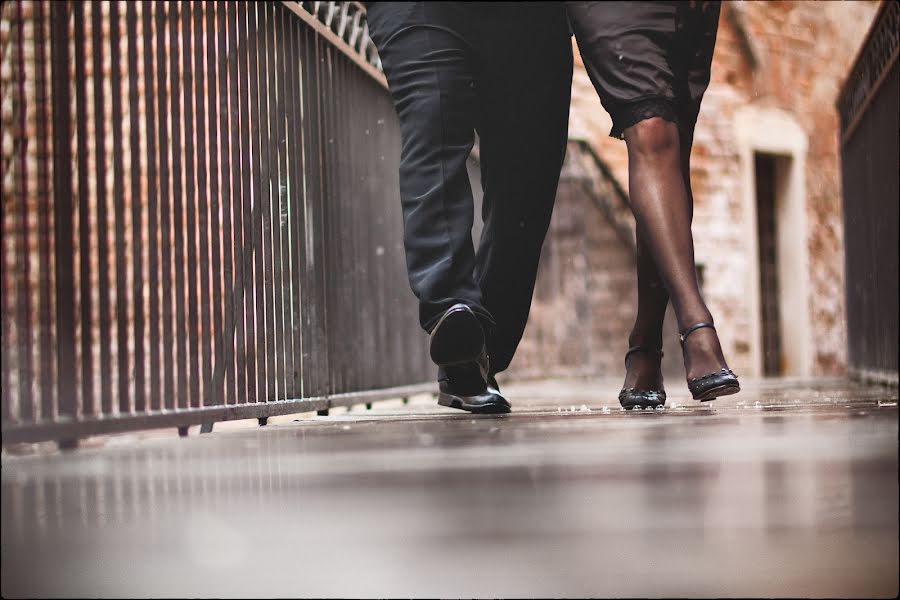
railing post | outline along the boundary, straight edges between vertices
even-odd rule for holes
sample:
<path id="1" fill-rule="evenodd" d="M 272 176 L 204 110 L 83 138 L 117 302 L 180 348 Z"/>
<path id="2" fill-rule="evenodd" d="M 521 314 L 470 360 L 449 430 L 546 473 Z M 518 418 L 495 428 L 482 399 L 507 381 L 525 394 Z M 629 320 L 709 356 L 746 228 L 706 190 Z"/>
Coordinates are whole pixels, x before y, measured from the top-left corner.
<path id="1" fill-rule="evenodd" d="M 53 124 L 53 158 L 56 300 L 57 342 L 58 409 L 60 416 L 76 417 L 76 407 L 74 296 L 74 278 L 71 169 L 70 133 L 69 52 L 69 2 L 53 2 L 51 6 L 51 61 Z"/>

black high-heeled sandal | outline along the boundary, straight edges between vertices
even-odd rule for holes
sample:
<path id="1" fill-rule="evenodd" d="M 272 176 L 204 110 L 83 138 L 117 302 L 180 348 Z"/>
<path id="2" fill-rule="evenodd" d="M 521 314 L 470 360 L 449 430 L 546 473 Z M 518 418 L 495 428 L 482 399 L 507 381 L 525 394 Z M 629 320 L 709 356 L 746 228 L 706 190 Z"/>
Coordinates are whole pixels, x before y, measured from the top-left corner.
<path id="1" fill-rule="evenodd" d="M 656 408 L 665 404 L 666 398 L 666 393 L 662 390 L 640 390 L 633 388 L 623 388 L 619 393 L 618 398 L 621 406 L 627 410 L 630 410 L 636 407 L 643 409 L 650 408 Z M 653 349 L 642 346 L 632 346 L 627 352 L 625 356 L 626 368 L 628 357 L 633 353 L 639 351 L 658 355 L 660 359 L 664 356 L 662 350 Z"/>
<path id="2" fill-rule="evenodd" d="M 728 368 L 723 368 L 716 372 L 688 380 L 688 387 L 694 399 L 703 402 L 713 400 L 718 397 L 735 394 L 741 390 L 736 374 Z M 715 329 L 714 324 L 702 322 L 692 325 L 679 335 L 682 348 L 687 337 L 696 330 L 707 327 Z"/>

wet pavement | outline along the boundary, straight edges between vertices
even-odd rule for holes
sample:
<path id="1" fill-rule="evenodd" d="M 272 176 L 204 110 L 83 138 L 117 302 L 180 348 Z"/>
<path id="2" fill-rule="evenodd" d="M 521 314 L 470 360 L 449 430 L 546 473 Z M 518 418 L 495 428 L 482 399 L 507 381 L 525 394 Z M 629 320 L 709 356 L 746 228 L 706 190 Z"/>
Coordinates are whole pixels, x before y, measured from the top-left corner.
<path id="1" fill-rule="evenodd" d="M 311 596 L 316 597 L 595 597 L 600 596 L 673 597 L 895 597 L 898 592 L 898 421 L 896 389 L 868 387 L 839 380 L 745 382 L 742 394 L 701 405 L 676 392 L 665 410 L 628 413 L 618 408 L 616 381 L 565 380 L 504 387 L 516 410 L 509 416 L 474 416 L 436 406 L 430 397 L 394 401 L 324 417 L 279 417 L 263 428 L 228 423 L 211 434 L 180 439 L 172 432 L 114 437 L 73 452 L 17 456 L 5 451 L 2 464 L 2 596 L 7 597 Z"/>

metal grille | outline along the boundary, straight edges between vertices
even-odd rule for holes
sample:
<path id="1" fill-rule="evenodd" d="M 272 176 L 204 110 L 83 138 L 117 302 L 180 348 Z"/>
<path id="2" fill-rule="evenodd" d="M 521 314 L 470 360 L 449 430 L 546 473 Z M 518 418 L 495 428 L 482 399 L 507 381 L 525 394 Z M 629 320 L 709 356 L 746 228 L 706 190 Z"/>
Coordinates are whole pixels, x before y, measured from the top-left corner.
<path id="1" fill-rule="evenodd" d="M 884 2 L 838 100 L 842 131 L 841 152 L 845 241 L 845 271 L 849 360 L 850 372 L 861 377 L 897 383 L 898 361 L 898 270 L 898 233 L 900 188 L 897 169 L 900 162 L 900 119 L 898 115 L 900 103 L 900 39 L 897 34 L 900 23 L 900 3 Z"/>
<path id="2" fill-rule="evenodd" d="M 3 272 L 3 441 L 69 439 L 92 433 L 151 426 L 179 425 L 311 410 L 417 392 L 433 375 L 404 266 L 397 174 L 399 131 L 391 100 L 373 60 L 361 7 L 356 3 L 138 2 L 18 2 L 3 3 L 0 16 L 10 26 L 2 47 L 4 66 L 4 114 L 2 258 Z M 328 26 L 317 19 L 331 10 Z"/>

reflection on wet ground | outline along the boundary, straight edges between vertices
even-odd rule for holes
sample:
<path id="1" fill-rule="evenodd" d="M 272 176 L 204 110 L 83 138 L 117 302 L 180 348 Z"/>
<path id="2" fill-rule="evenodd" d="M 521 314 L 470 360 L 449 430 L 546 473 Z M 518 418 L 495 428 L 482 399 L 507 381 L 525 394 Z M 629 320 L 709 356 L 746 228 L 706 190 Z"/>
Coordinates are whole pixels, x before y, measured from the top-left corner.
<path id="1" fill-rule="evenodd" d="M 2 596 L 31 596 L 336 596 L 341 597 L 434 596 L 592 597 L 597 596 L 756 596 L 885 597 L 898 593 L 898 392 L 834 380 L 745 383 L 743 394 L 702 406 L 677 396 L 666 410 L 629 413 L 618 410 L 612 381 L 569 380 L 527 384 L 506 388 L 517 412 L 505 417 L 475 417 L 440 407 L 426 397 L 328 417 L 275 421 L 267 427 L 225 430 L 201 437 L 140 440 L 52 455 L 4 456 L 2 474 Z"/>

